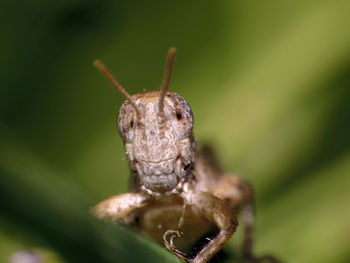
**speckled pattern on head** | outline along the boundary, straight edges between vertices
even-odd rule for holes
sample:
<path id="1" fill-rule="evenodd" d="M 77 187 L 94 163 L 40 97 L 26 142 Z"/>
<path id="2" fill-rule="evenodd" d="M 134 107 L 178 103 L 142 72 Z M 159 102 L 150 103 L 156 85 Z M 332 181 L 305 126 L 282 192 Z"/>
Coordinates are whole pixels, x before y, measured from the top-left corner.
<path id="1" fill-rule="evenodd" d="M 138 173 L 140 184 L 147 188 L 149 192 L 163 193 L 171 191 L 181 183 L 185 182 L 194 159 L 194 143 L 192 134 L 193 124 L 193 116 L 192 111 L 186 100 L 176 93 L 172 92 L 167 92 L 164 100 L 164 106 L 163 111 L 159 110 L 159 104 L 160 91 L 156 91 L 143 94 L 136 94 L 132 96 L 139 110 L 139 115 L 128 100 L 120 108 L 118 119 L 118 128 L 125 145 L 127 158 L 131 169 Z"/>

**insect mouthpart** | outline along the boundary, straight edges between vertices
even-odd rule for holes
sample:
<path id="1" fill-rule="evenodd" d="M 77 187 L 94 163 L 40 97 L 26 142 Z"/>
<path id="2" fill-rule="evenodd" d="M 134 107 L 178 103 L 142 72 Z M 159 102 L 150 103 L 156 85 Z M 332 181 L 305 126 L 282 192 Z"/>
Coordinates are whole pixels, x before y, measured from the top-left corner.
<path id="1" fill-rule="evenodd" d="M 180 166 L 182 162 L 179 158 L 172 158 L 167 160 L 155 162 L 147 161 L 140 161 L 135 164 L 140 179 L 141 185 L 145 186 L 149 190 L 157 192 L 167 192 L 173 190 L 177 186 L 184 174 L 184 170 Z"/>
<path id="2" fill-rule="evenodd" d="M 175 173 L 171 173 L 173 174 L 152 175 L 141 175 L 140 178 L 143 186 L 147 188 L 149 190 L 154 191 L 152 192 L 163 193 L 168 192 L 172 190 L 177 186 L 179 182 L 177 177 Z"/>

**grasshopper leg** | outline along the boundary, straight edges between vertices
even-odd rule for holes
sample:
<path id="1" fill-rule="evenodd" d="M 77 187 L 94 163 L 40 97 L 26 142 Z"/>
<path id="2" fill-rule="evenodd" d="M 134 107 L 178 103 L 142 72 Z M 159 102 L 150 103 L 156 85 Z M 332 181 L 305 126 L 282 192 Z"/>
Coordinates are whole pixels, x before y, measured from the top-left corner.
<path id="1" fill-rule="evenodd" d="M 91 209 L 91 213 L 98 218 L 106 220 L 112 222 L 118 222 L 122 220 L 129 214 L 136 209 L 142 207 L 146 205 L 149 197 L 141 193 L 125 193 L 127 194 L 122 194 L 110 197 L 110 198 L 103 201 L 98 204 Z"/>

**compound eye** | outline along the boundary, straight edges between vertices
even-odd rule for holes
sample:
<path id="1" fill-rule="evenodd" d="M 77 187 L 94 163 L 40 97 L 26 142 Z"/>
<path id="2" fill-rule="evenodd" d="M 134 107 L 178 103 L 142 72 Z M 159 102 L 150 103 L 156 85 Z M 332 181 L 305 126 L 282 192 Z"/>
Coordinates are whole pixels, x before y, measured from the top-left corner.
<path id="1" fill-rule="evenodd" d="M 135 118 L 136 114 L 135 115 L 135 110 L 129 101 L 125 101 L 123 105 L 121 107 L 119 111 L 118 120 L 118 128 L 120 136 L 122 137 L 124 142 L 130 143 L 133 141 L 134 135 Z"/>
<path id="2" fill-rule="evenodd" d="M 192 111 L 190 107 L 186 101 L 179 95 L 175 93 L 171 93 L 169 92 L 167 96 L 170 101 L 167 101 L 167 109 L 170 113 L 170 118 L 177 137 L 182 139 L 191 136 L 193 127 L 193 116 Z"/>

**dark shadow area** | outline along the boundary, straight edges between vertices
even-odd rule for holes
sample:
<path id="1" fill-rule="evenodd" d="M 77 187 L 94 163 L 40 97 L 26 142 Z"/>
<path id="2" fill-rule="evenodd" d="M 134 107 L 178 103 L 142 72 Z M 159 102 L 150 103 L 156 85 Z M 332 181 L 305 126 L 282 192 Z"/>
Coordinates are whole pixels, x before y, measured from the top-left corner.
<path id="1" fill-rule="evenodd" d="M 83 3 L 77 3 L 71 6 L 65 7 L 57 11 L 52 19 L 50 32 L 51 30 L 54 35 L 60 36 L 64 39 L 73 38 L 79 38 L 81 34 L 88 32 L 102 30 L 106 16 L 112 15 L 107 13 L 110 7 L 110 3 L 107 0 L 101 1 L 90 0 Z M 117 12 L 122 10 L 116 8 L 116 19 L 122 15 Z"/>

